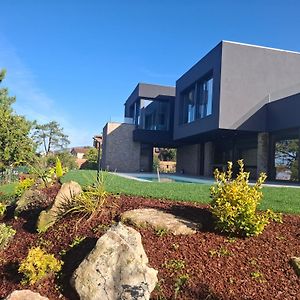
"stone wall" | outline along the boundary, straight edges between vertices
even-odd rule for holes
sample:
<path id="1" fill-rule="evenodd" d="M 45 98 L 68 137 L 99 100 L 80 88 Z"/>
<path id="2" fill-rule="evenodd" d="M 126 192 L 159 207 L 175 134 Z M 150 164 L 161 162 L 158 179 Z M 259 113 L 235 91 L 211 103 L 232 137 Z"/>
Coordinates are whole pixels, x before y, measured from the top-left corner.
<path id="1" fill-rule="evenodd" d="M 211 177 L 213 176 L 213 172 L 214 154 L 214 143 L 210 141 L 204 144 L 204 176 Z"/>
<path id="2" fill-rule="evenodd" d="M 103 130 L 103 140 L 102 149 L 101 168 L 105 170 L 115 171 L 122 172 L 140 172 L 140 143 L 133 142 L 133 130 L 135 129 L 135 125 L 123 123 L 107 123 Z"/>
<path id="3" fill-rule="evenodd" d="M 268 164 L 269 144 L 269 134 L 266 132 L 260 132 L 262 133 L 258 133 L 257 152 L 257 175 L 258 177 L 261 172 L 264 172 L 268 174 Z"/>
<path id="4" fill-rule="evenodd" d="M 200 165 L 200 153 L 201 149 L 200 144 L 194 144 L 192 145 L 187 145 L 181 146 L 177 148 L 177 154 L 176 171 L 180 173 L 183 172 L 184 174 L 193 175 L 199 175 Z"/>

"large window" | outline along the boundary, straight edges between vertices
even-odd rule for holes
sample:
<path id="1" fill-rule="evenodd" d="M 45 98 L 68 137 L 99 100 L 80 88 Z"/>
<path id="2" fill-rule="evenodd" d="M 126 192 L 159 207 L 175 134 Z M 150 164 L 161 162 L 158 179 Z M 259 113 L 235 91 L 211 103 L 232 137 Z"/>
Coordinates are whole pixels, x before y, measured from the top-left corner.
<path id="1" fill-rule="evenodd" d="M 183 117 L 182 119 L 183 123 L 190 123 L 198 119 L 203 118 L 212 114 L 212 108 L 213 86 L 213 77 L 208 77 L 207 79 L 199 81 L 195 83 L 188 89 L 184 91 L 181 95 Z"/>
<path id="2" fill-rule="evenodd" d="M 295 138 L 296 139 L 284 139 L 278 140 L 275 144 L 275 161 L 276 175 L 276 179 L 281 180 L 299 181 L 299 172 L 298 168 L 299 166 L 298 162 L 299 158 L 299 139 Z"/>
<path id="3" fill-rule="evenodd" d="M 135 102 L 134 117 L 134 124 L 138 125 L 138 128 L 142 129 L 151 130 L 169 130 L 170 110 L 170 104 L 168 101 L 164 101 L 147 99 L 140 99 Z"/>

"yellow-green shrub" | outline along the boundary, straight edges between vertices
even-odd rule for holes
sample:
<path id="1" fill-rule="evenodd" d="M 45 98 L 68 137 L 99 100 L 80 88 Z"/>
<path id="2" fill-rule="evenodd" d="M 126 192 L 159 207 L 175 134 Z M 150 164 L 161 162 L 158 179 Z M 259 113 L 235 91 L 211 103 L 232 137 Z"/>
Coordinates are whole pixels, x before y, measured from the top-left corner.
<path id="1" fill-rule="evenodd" d="M 7 205 L 1 202 L 0 203 L 0 219 L 3 218 L 6 211 Z"/>
<path id="2" fill-rule="evenodd" d="M 30 178 L 26 178 L 20 181 L 19 182 L 16 187 L 15 192 L 16 196 L 21 196 L 24 192 L 26 190 L 30 188 L 34 183 L 34 179 Z"/>
<path id="3" fill-rule="evenodd" d="M 63 170 L 61 162 L 59 158 L 57 156 L 56 160 L 56 164 L 55 169 L 56 176 L 58 179 L 63 176 Z"/>
<path id="4" fill-rule="evenodd" d="M 220 172 L 216 169 L 214 173 L 216 185 L 211 187 L 210 191 L 212 200 L 211 202 L 210 209 L 216 220 L 216 225 L 217 229 L 230 234 L 244 235 L 248 236 L 261 234 L 265 227 L 269 223 L 269 219 L 281 220 L 279 215 L 277 215 L 270 210 L 264 212 L 258 213 L 257 208 L 263 196 L 261 189 L 263 184 L 266 179 L 266 174 L 261 173 L 256 183 L 252 186 L 249 185 L 249 177 L 250 173 L 244 171 L 244 167 L 243 160 L 239 160 L 239 173 L 235 179 L 232 179 L 232 162 L 228 162 L 228 167 L 227 172 Z"/>
<path id="5" fill-rule="evenodd" d="M 15 234 L 16 232 L 12 227 L 7 225 L 4 223 L 0 223 L 0 250 L 2 250 L 7 247 L 7 246 Z"/>
<path id="6" fill-rule="evenodd" d="M 24 274 L 25 278 L 25 282 L 29 282 L 29 284 L 33 284 L 51 274 L 56 273 L 60 271 L 63 264 L 63 262 L 55 258 L 53 254 L 48 254 L 43 250 L 40 247 L 30 248 L 28 255 L 22 262 L 18 270 L 19 272 Z"/>

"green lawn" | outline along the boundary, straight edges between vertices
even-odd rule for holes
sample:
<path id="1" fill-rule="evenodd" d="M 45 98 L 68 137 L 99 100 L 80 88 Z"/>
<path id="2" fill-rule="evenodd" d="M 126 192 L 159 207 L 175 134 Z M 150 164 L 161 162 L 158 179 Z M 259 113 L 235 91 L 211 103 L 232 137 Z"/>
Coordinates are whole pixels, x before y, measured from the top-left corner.
<path id="1" fill-rule="evenodd" d="M 118 193 L 163 199 L 167 199 L 183 201 L 187 201 L 203 203 L 207 203 L 210 201 L 209 194 L 209 185 L 205 184 L 181 183 L 165 183 L 151 182 L 147 183 L 124 178 L 108 173 L 104 173 L 107 191 L 114 193 Z M 264 197 L 260 208 L 264 210 L 269 208 L 275 211 L 289 213 L 300 214 L 300 188 L 272 187 L 263 187 Z M 84 170 L 78 170 L 74 171 L 71 171 L 62 178 L 62 182 L 66 182 L 72 180 L 76 181 L 83 186 L 91 184 L 96 181 L 96 171 Z"/>
<path id="2" fill-rule="evenodd" d="M 10 184 L 0 185 L 0 193 L 1 193 L 5 194 L 10 195 L 14 194 L 15 186 L 16 188 L 17 183 L 12 183 Z"/>

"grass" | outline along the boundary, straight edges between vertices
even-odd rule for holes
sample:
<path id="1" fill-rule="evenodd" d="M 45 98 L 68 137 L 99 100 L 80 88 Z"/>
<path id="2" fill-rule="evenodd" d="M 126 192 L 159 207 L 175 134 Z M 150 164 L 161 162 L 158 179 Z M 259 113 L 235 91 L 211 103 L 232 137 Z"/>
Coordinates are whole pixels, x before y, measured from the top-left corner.
<path id="1" fill-rule="evenodd" d="M 13 195 L 15 190 L 15 188 L 17 184 L 18 183 L 9 183 L 11 184 L 0 185 L 0 193 L 6 194 L 9 195 Z"/>
<path id="2" fill-rule="evenodd" d="M 106 186 L 108 192 L 125 194 L 162 199 L 169 199 L 181 201 L 191 201 L 198 202 L 201 198 L 203 203 L 208 203 L 209 199 L 209 185 L 205 185 L 184 183 L 173 183 L 143 182 L 129 179 L 108 173 L 104 173 Z M 86 170 L 75 170 L 68 173 L 62 178 L 62 182 L 66 182 L 72 180 L 77 181 L 80 185 L 85 186 L 93 183 L 96 179 L 96 171 Z"/>
<path id="3" fill-rule="evenodd" d="M 209 191 L 210 185 L 206 184 L 182 183 L 164 183 L 152 182 L 146 183 L 121 177 L 108 173 L 104 173 L 106 185 L 106 188 L 108 192 L 162 199 L 167 199 L 181 201 L 188 201 L 206 204 L 210 202 Z M 287 213 L 300 214 L 300 188 L 274 187 L 264 187 L 263 189 L 264 197 L 260 209 L 265 210 L 269 208 L 274 210 L 274 211 Z M 86 170 L 75 170 L 69 172 L 62 178 L 62 182 L 66 182 L 72 180 L 77 181 L 80 185 L 85 186 L 89 185 L 95 182 L 96 178 L 96 171 Z"/>

